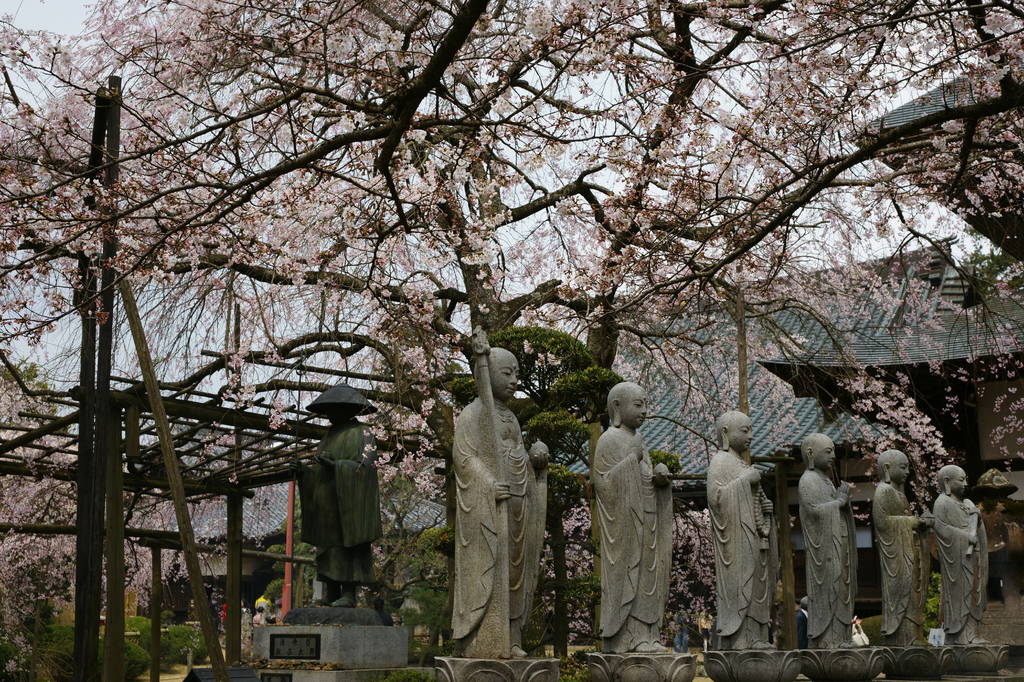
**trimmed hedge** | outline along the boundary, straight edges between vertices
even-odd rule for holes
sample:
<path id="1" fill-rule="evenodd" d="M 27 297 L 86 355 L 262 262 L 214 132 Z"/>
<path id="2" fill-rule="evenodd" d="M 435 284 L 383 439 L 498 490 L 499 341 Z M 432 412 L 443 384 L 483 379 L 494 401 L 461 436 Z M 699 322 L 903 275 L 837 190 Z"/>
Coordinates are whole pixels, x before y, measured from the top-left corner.
<path id="1" fill-rule="evenodd" d="M 41 678 L 49 679 L 53 682 L 70 682 L 74 672 L 73 652 L 74 648 L 74 630 L 73 626 L 57 625 L 49 625 L 39 645 L 40 668 Z M 150 657 L 147 651 L 133 641 L 124 641 L 125 680 L 133 680 L 145 673 L 150 668 Z M 104 640 L 100 639 L 99 661 L 102 665 Z"/>
<path id="2" fill-rule="evenodd" d="M 171 625 L 162 633 L 160 644 L 160 667 L 162 671 L 169 672 L 175 665 L 187 663 L 187 651 L 190 646 L 194 651 L 193 662 L 197 664 L 205 661 L 207 657 L 207 650 L 201 634 L 197 629 L 186 625 Z M 137 616 L 126 620 L 126 630 L 139 632 L 139 646 L 148 653 L 150 648 L 151 632 L 151 622 L 149 618 Z"/>

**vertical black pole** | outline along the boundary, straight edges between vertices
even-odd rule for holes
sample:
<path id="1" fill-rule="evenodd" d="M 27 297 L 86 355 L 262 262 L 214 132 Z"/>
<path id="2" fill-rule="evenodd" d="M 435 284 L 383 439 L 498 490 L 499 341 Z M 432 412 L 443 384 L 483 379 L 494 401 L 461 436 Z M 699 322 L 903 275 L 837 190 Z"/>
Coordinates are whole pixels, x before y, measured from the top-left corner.
<path id="1" fill-rule="evenodd" d="M 82 321 L 80 373 L 80 410 L 78 456 L 76 476 L 77 488 L 76 510 L 77 514 L 74 653 L 73 682 L 99 682 L 98 649 L 105 500 L 105 462 L 97 456 L 95 445 L 96 395 L 96 305 L 97 287 L 93 260 L 83 254 L 79 256 L 80 288 L 75 297 Z M 89 166 L 96 170 L 102 164 L 109 98 L 105 89 L 97 91 Z M 95 204 L 94 197 L 88 196 L 85 204 L 92 208 Z"/>
<path id="2" fill-rule="evenodd" d="M 112 408 L 110 378 L 112 373 L 115 290 L 114 271 L 110 264 L 116 253 L 115 219 L 111 219 L 103 224 L 100 299 L 103 316 L 99 324 L 97 353 L 95 454 L 98 470 L 109 471 L 117 479 L 106 492 L 113 498 L 106 503 L 108 511 L 120 515 L 119 519 L 109 519 L 114 537 L 109 538 L 107 576 L 116 582 L 107 584 L 108 605 L 120 610 L 117 614 L 107 610 L 105 657 L 105 678 L 109 680 L 123 680 L 123 653 L 124 622 L 123 599 L 123 512 L 120 498 L 123 490 L 120 441 L 121 422 L 119 413 Z M 108 80 L 103 185 L 109 188 L 117 181 L 120 131 L 120 78 L 112 75 Z M 106 213 L 116 213 L 116 206 L 105 206 L 102 210 Z M 100 490 L 106 490 L 108 482 L 105 477 L 98 484 Z M 120 599 L 112 594 L 120 590 Z"/>
<path id="3" fill-rule="evenodd" d="M 227 529 L 226 591 L 227 609 L 225 628 L 225 646 L 228 664 L 237 664 L 241 659 L 241 619 L 242 542 L 243 526 L 243 497 L 237 494 L 229 494 L 227 498 Z M 241 316 L 240 307 L 236 302 L 234 310 L 233 351 L 237 353 L 240 348 L 240 330 Z M 241 437 L 236 430 L 235 441 L 236 448 L 231 453 L 231 463 L 236 465 L 240 458 Z"/>

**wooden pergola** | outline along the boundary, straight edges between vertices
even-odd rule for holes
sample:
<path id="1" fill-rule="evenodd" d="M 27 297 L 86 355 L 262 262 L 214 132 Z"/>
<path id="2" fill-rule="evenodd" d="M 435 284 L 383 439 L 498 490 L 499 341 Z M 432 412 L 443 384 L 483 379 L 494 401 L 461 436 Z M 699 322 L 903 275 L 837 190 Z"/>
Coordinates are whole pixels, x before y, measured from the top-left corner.
<path id="1" fill-rule="evenodd" d="M 20 423 L 0 424 L 2 429 L 21 433 L 0 443 L 0 475 L 80 481 L 102 467 L 105 471 L 102 525 L 97 528 L 86 515 L 76 525 L 0 524 L 0 532 L 18 532 L 42 535 L 73 534 L 92 550 L 87 556 L 105 559 L 108 590 L 106 604 L 106 642 L 121 642 L 124 631 L 124 541 L 126 537 L 152 550 L 153 567 L 151 605 L 151 679 L 159 680 L 161 576 L 161 549 L 206 553 L 224 551 L 219 547 L 187 542 L 180 529 L 126 527 L 123 504 L 125 493 L 174 503 L 174 483 L 161 456 L 159 419 L 143 383 L 116 378 L 109 393 L 113 446 L 90 461 L 83 458 L 79 448 L 82 432 L 80 421 L 84 411 L 95 408 L 95 395 L 89 396 L 77 386 L 65 395 L 44 398 L 45 409 L 22 410 Z M 285 409 L 283 422 L 274 425 L 271 409 L 258 403 L 246 409 L 230 407 L 218 396 L 179 384 L 162 384 L 158 393 L 171 437 L 170 445 L 176 459 L 184 501 L 223 498 L 226 520 L 226 591 L 227 613 L 225 651 L 228 664 L 240 660 L 242 556 L 311 564 L 311 559 L 243 549 L 242 499 L 253 496 L 255 488 L 293 480 L 297 465 L 312 455 L 328 427 L 317 423 L 318 416 L 294 407 Z M 99 633 L 99 598 L 76 579 L 76 630 L 97 641 Z M 105 671 L 112 674 L 123 666 L 121 647 L 108 646 L 104 660 Z M 87 569 L 98 580 L 103 561 L 94 561 Z M 206 376 L 225 363 L 222 357 L 203 369 Z M 207 642 L 208 650 L 218 646 L 216 639 Z M 82 621 L 83 609 L 92 609 Z M 89 665 L 83 659 L 75 667 Z"/>

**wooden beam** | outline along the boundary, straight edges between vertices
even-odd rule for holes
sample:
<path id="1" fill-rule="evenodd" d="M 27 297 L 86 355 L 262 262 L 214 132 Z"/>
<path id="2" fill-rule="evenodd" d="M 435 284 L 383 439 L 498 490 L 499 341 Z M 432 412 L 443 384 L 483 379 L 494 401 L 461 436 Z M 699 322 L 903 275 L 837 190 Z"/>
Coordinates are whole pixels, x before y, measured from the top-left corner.
<path id="1" fill-rule="evenodd" d="M 79 421 L 79 411 L 76 410 L 64 416 L 50 421 L 38 427 L 12 439 L 0 443 L 0 454 L 7 453 L 25 445 L 29 444 L 42 437 L 53 433 Z"/>
<path id="2" fill-rule="evenodd" d="M 316 561 L 315 557 L 297 556 L 290 557 L 284 554 L 257 550 L 243 549 L 241 553 L 243 557 L 277 562 L 281 562 L 305 565 L 315 565 Z M 170 550 L 181 551 L 180 539 L 174 538 L 157 538 L 145 537 L 138 540 L 139 545 L 150 547 L 158 547 Z M 224 554 L 224 547 L 205 544 L 197 544 L 197 551 L 202 554 Z"/>
<path id="3" fill-rule="evenodd" d="M 327 433 L 328 427 L 295 420 L 285 420 L 278 429 L 271 429 L 269 415 L 249 412 L 209 403 L 205 404 L 163 397 L 162 402 L 167 416 L 186 418 L 258 430 L 310 438 L 320 439 Z M 151 412 L 152 406 L 147 394 L 139 395 L 123 391 L 112 391 L 112 396 L 116 402 L 123 404 L 136 403 Z"/>
<path id="4" fill-rule="evenodd" d="M 48 464 L 36 463 L 31 467 L 15 462 L 0 461 L 0 474 L 13 475 L 35 478 L 47 477 L 59 480 L 75 481 L 77 470 Z M 216 495 L 235 494 L 250 498 L 254 496 L 253 492 L 244 487 L 215 482 L 207 482 L 193 479 L 184 481 L 185 489 L 195 495 Z M 124 484 L 127 489 L 143 491 L 150 489 L 169 490 L 169 482 L 165 479 L 160 479 L 134 474 L 124 474 Z"/>
<path id="5" fill-rule="evenodd" d="M 125 528 L 125 537 L 135 538 L 139 544 L 148 547 L 158 546 L 165 549 L 181 550 L 180 536 L 178 532 L 153 529 Z M 70 525 L 0 523 L 0 533 L 11 532 L 40 535 L 76 535 L 76 526 Z M 258 550 L 242 549 L 241 554 L 245 557 L 292 563 L 314 565 L 316 558 L 303 556 L 290 557 L 285 554 Z M 224 546 L 196 543 L 199 553 L 225 553 Z"/>
<path id="6" fill-rule="evenodd" d="M 205 590 L 193 530 L 186 503 L 186 493 L 173 448 L 173 438 L 158 386 L 155 368 L 150 353 L 135 297 L 128 280 L 123 279 L 118 283 L 129 325 L 135 345 L 137 358 L 143 375 L 147 394 L 152 397 L 151 403 L 152 415 L 156 425 L 172 497 L 191 589 L 214 676 L 217 682 L 229 682 L 228 675 L 216 628 L 211 615 Z"/>

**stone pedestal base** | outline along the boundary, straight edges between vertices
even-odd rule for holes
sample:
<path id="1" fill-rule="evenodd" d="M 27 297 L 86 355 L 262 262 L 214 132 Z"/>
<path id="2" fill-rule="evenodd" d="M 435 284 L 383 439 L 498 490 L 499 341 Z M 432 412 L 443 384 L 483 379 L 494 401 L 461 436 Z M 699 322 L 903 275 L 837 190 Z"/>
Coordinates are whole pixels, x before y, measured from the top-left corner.
<path id="1" fill-rule="evenodd" d="M 696 657 L 691 654 L 665 653 L 595 653 L 587 655 L 589 669 L 593 682 L 691 682 L 694 678 L 696 666 Z"/>
<path id="2" fill-rule="evenodd" d="M 882 673 L 886 660 L 890 656 L 884 647 L 862 647 L 860 648 L 832 649 L 813 649 L 801 650 L 803 661 L 802 673 L 814 682 L 868 682 Z"/>
<path id="3" fill-rule="evenodd" d="M 385 668 L 350 670 L 321 670 L 252 668 L 262 682 L 377 682 L 398 671 L 392 668 Z M 424 667 L 411 667 L 399 669 L 403 671 L 407 670 L 425 675 L 434 675 L 433 669 Z"/>
<path id="4" fill-rule="evenodd" d="M 950 645 L 943 647 L 951 651 L 953 662 L 949 672 L 959 674 L 994 674 L 1007 664 L 1009 655 L 1009 646 L 996 644 L 975 644 L 971 645 Z"/>
<path id="5" fill-rule="evenodd" d="M 704 665 L 706 674 L 715 682 L 793 682 L 801 672 L 802 662 L 801 651 L 783 651 L 766 649 L 760 650 L 708 651 L 705 655 Z"/>
<path id="6" fill-rule="evenodd" d="M 435 662 L 435 671 L 439 682 L 559 682 L 559 659 L 476 659 L 456 657 L 436 657 Z"/>
<path id="7" fill-rule="evenodd" d="M 355 625 L 378 626 L 383 625 L 380 615 L 373 609 L 322 606 L 324 607 L 303 607 L 292 609 L 284 616 L 283 623 L 287 625 Z"/>
<path id="8" fill-rule="evenodd" d="M 298 661 L 307 662 L 312 665 L 327 663 L 336 668 L 353 669 L 400 668 L 408 664 L 408 628 L 402 627 L 348 625 L 271 625 L 255 627 L 253 647 L 255 658 L 270 661 Z"/>
<path id="9" fill-rule="evenodd" d="M 888 654 L 885 660 L 884 669 L 886 679 L 901 679 L 938 680 L 953 665 L 953 656 L 948 647 L 922 646 L 886 647 Z"/>

